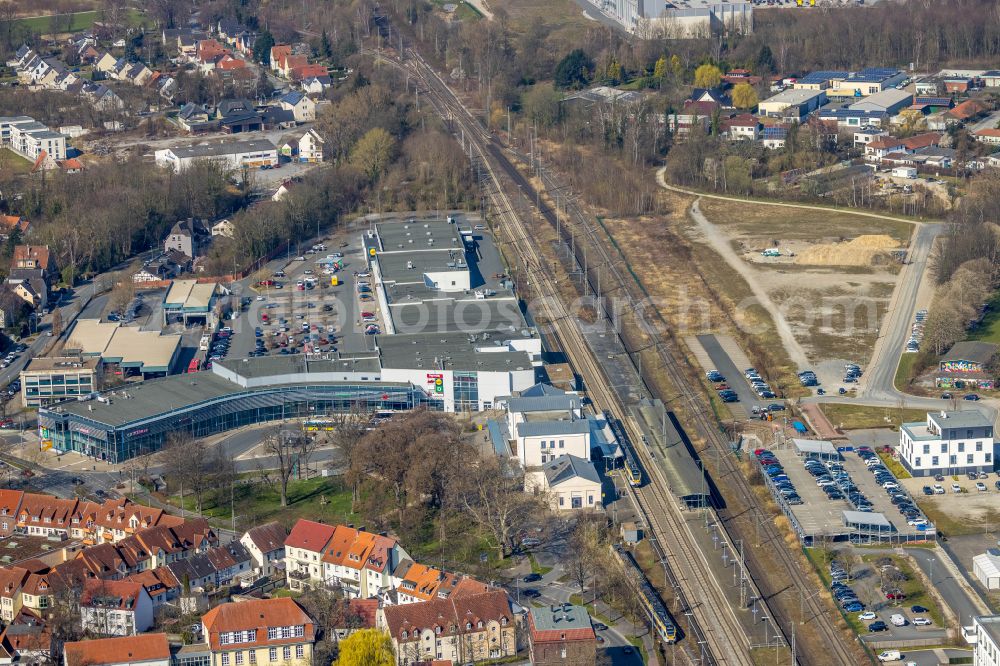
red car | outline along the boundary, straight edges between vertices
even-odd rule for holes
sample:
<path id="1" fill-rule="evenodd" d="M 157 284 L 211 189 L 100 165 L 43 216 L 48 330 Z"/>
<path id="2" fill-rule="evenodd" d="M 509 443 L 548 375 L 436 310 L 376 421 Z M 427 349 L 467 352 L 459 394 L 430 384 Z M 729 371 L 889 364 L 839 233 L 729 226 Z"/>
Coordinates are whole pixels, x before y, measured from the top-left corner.
<path id="1" fill-rule="evenodd" d="M 12 429 L 15 427 L 12 419 L 8 418 L 3 418 L 5 419 L 0 420 L 0 429 Z"/>
<path id="2" fill-rule="evenodd" d="M 885 594 L 886 600 L 902 600 L 906 598 L 905 594 L 901 592 L 889 592 Z"/>
<path id="3" fill-rule="evenodd" d="M 375 313 L 371 312 L 363 311 L 361 314 L 362 317 L 375 317 Z"/>

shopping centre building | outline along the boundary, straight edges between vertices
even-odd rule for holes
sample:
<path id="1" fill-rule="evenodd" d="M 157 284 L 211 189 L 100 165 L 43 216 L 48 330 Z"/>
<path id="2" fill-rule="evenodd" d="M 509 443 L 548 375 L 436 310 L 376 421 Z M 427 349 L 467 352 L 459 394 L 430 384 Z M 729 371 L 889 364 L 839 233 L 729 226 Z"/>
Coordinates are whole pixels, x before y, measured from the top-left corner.
<path id="1" fill-rule="evenodd" d="M 492 408 L 498 399 L 534 385 L 540 377 L 542 344 L 538 333 L 525 321 L 510 283 L 505 280 L 499 255 L 488 234 L 476 234 L 451 220 L 374 222 L 361 238 L 385 330 L 375 336 L 355 336 L 365 341 L 363 348 L 353 349 L 344 343 L 336 353 L 217 360 L 209 371 L 153 379 L 43 407 L 39 412 L 39 435 L 56 450 L 73 451 L 115 463 L 161 447 L 171 432 L 187 432 L 199 438 L 254 423 L 321 417 L 335 412 L 428 409 L 452 412 L 474 412 Z"/>

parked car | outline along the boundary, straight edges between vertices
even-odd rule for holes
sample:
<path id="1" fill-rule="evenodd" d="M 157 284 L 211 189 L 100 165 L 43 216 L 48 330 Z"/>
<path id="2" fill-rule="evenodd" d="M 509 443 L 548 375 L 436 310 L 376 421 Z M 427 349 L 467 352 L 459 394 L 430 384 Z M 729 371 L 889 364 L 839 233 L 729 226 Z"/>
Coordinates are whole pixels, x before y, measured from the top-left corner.
<path id="1" fill-rule="evenodd" d="M 912 624 L 915 626 L 928 626 L 932 625 L 932 620 L 926 617 L 919 617 L 913 619 Z"/>
<path id="2" fill-rule="evenodd" d="M 878 632 L 887 631 L 888 627 L 885 622 L 879 620 L 868 625 L 868 631 L 873 633 Z"/>

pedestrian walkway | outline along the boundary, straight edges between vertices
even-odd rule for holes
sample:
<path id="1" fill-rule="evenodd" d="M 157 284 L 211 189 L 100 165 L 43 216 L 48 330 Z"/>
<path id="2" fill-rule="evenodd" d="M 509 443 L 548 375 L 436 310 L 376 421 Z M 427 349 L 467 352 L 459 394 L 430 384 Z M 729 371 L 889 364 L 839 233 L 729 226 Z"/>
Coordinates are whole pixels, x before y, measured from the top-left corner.
<path id="1" fill-rule="evenodd" d="M 804 403 L 799 406 L 803 416 L 815 434 L 821 439 L 827 440 L 842 439 L 846 436 L 834 427 L 823 412 L 819 405 L 815 403 Z"/>

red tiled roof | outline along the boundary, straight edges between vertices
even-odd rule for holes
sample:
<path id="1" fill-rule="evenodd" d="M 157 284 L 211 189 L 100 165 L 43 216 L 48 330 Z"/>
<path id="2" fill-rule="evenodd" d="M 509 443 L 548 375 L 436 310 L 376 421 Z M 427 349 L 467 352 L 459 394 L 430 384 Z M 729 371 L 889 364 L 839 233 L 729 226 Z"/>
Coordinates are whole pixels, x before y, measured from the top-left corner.
<path id="1" fill-rule="evenodd" d="M 467 633 L 465 625 L 471 624 L 474 631 L 479 631 L 478 624 L 481 620 L 485 626 L 488 622 L 496 621 L 505 626 L 512 623 L 513 617 L 506 593 L 499 590 L 479 594 L 459 596 L 401 605 L 387 606 L 383 610 L 388 631 L 393 638 L 402 643 L 418 640 L 420 630 L 441 628 L 441 635 L 450 635 L 460 632 Z M 406 631 L 406 639 L 402 636 Z"/>
<path id="2" fill-rule="evenodd" d="M 134 610 L 140 596 L 144 589 L 143 585 L 138 582 L 119 580 L 88 580 L 84 585 L 80 601 L 82 606 L 99 605 L 103 608 L 112 608 L 116 610 Z"/>
<path id="3" fill-rule="evenodd" d="M 324 548 L 333 536 L 335 527 L 328 525 L 303 519 L 299 519 L 285 540 L 285 546 L 318 552 L 322 552 Z"/>
<path id="4" fill-rule="evenodd" d="M 912 136 L 902 140 L 902 144 L 908 149 L 913 150 L 920 148 L 937 145 L 943 134 L 932 132 Z"/>
<path id="5" fill-rule="evenodd" d="M 143 634 L 134 636 L 66 642 L 64 648 L 66 659 L 66 666 L 98 666 L 104 664 L 133 663 L 157 660 L 168 660 L 171 654 L 165 633 Z"/>
<path id="6" fill-rule="evenodd" d="M 990 128 L 985 128 L 980 130 L 976 130 L 974 133 L 975 136 L 1000 137 L 1000 129 Z"/>
<path id="7" fill-rule="evenodd" d="M 269 645 L 292 644 L 313 641 L 314 626 L 311 617 L 293 600 L 286 597 L 228 603 L 223 604 L 212 609 L 203 616 L 202 621 L 207 633 L 206 639 L 213 650 L 220 648 L 220 633 L 236 631 L 256 630 L 256 640 L 242 645 Z M 304 637 L 268 639 L 267 627 L 293 626 L 304 625 Z"/>

